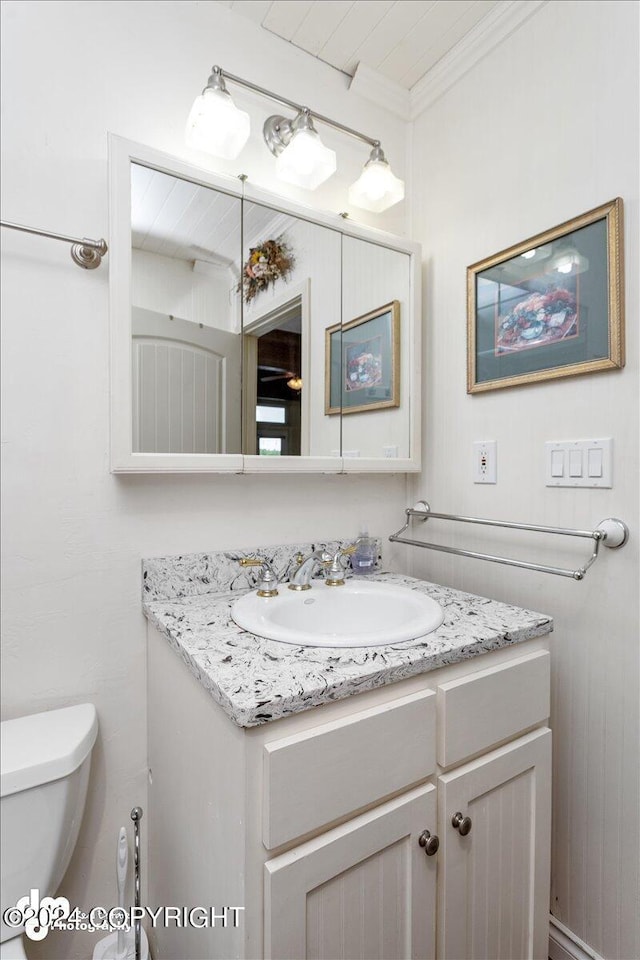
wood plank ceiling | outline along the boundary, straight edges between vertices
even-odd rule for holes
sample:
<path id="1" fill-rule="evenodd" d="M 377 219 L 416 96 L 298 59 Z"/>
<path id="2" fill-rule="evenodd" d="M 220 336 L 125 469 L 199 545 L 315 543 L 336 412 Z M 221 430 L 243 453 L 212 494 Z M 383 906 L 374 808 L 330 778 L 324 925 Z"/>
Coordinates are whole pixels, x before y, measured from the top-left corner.
<path id="1" fill-rule="evenodd" d="M 312 55 L 352 77 L 359 61 L 409 90 L 497 4 L 500 0 L 213 0 L 229 8 Z"/>
<path id="2" fill-rule="evenodd" d="M 244 255 L 241 249 L 240 200 L 210 188 L 133 163 L 131 169 L 132 206 L 131 215 L 132 248 L 177 259 L 208 262 L 225 266 L 237 265 L 252 246 L 270 237 L 279 235 L 295 222 L 295 218 L 256 203 L 245 203 L 244 222 Z"/>

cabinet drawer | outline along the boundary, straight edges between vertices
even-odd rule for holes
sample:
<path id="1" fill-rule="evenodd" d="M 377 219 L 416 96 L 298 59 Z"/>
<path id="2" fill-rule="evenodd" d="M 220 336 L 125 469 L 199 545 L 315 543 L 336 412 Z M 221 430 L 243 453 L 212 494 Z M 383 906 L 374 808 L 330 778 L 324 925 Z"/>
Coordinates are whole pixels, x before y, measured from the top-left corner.
<path id="1" fill-rule="evenodd" d="M 268 850 L 301 836 L 427 777 L 435 770 L 435 693 L 428 689 L 267 744 L 263 747 L 263 843 Z"/>
<path id="2" fill-rule="evenodd" d="M 538 652 L 477 672 L 470 676 L 439 685 L 437 689 L 438 719 L 438 763 L 444 767 L 450 766 L 515 735 L 548 718 L 550 711 L 550 656 L 548 650 Z"/>

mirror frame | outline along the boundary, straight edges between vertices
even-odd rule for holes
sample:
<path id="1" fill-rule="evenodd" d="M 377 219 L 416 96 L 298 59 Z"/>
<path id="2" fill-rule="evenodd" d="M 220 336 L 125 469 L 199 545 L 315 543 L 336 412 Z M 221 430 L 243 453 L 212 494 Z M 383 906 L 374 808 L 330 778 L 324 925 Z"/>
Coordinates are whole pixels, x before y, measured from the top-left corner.
<path id="1" fill-rule="evenodd" d="M 110 235 L 109 239 L 110 345 L 111 473 L 246 473 L 257 474 L 316 473 L 406 473 L 420 471 L 421 409 L 421 247 L 417 243 L 319 211 L 268 192 L 235 178 L 216 174 L 175 157 L 109 133 Z M 394 459 L 303 456 L 264 457 L 244 454 L 209 454 L 133 453 L 131 309 L 131 163 L 135 163 L 209 187 L 237 198 L 265 205 L 273 209 L 332 229 L 339 233 L 407 254 L 410 258 L 409 331 L 410 357 L 403 375 L 409 377 L 410 457 Z"/>

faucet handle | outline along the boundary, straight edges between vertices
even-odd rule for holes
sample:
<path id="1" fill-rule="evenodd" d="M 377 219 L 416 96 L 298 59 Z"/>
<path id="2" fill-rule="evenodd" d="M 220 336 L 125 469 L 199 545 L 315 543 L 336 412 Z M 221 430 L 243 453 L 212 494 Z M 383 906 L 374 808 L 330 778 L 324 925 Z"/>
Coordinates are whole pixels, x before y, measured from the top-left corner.
<path id="1" fill-rule="evenodd" d="M 345 581 L 345 567 L 342 561 L 342 558 L 349 555 L 348 550 L 344 550 L 340 547 L 333 555 L 330 565 L 325 575 L 325 585 L 333 587 L 344 585 Z"/>
<path id="2" fill-rule="evenodd" d="M 339 586 L 345 584 L 345 566 L 343 562 L 343 558 L 349 558 L 355 553 L 357 548 L 356 544 L 352 544 L 346 547 L 341 547 L 336 550 L 332 557 L 330 565 L 325 577 L 325 582 L 327 586 Z"/>
<path id="3" fill-rule="evenodd" d="M 257 585 L 257 596 L 266 598 L 278 596 L 278 579 L 270 563 L 267 559 L 258 557 L 243 557 L 239 562 L 241 567 L 253 567 L 257 566 L 262 568 L 259 575 Z"/>

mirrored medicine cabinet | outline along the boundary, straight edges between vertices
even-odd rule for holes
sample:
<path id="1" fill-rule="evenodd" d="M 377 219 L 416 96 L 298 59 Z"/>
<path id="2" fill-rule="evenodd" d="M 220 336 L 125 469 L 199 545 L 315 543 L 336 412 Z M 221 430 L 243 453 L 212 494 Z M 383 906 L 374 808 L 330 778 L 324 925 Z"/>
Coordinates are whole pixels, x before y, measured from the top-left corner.
<path id="1" fill-rule="evenodd" d="M 266 473 L 411 472 L 420 468 L 420 250 L 417 244 L 288 202 L 234 178 L 220 177 L 138 144 L 110 136 L 111 239 L 110 248 L 112 470 L 119 473 L 240 472 Z"/>

